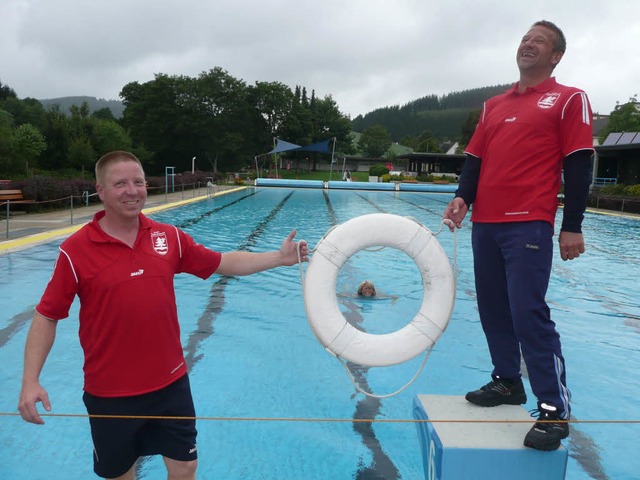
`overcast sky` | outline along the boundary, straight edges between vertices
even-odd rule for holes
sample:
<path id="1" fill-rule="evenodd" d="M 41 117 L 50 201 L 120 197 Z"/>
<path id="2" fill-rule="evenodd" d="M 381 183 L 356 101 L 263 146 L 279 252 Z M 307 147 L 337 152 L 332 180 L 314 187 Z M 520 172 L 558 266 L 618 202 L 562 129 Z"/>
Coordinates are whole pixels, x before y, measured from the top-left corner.
<path id="1" fill-rule="evenodd" d="M 441 95 L 462 90 L 517 81 L 515 53 L 520 39 L 534 21 L 547 18 L 564 30 L 568 44 L 567 52 L 555 72 L 558 82 L 583 88 L 590 97 L 594 112 L 609 114 L 616 104 L 640 93 L 640 62 L 637 57 L 640 38 L 640 0 L 538 0 L 534 3 L 515 0 L 99 0 L 0 0 L 0 82 L 14 89 L 19 97 L 49 98 L 84 95 L 116 100 L 125 83 L 152 81 L 155 73 L 194 76 L 218 66 L 250 85 L 257 81 L 279 81 L 292 87 L 303 86 L 320 98 L 331 94 L 342 112 L 354 117 L 380 107 L 403 104 L 429 94 Z"/>

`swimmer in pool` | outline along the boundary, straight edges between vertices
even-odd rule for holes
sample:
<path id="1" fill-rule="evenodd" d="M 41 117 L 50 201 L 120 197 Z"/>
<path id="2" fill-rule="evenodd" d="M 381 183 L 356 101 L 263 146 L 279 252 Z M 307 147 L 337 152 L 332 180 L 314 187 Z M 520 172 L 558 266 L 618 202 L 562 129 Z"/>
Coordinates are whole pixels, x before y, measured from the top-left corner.
<path id="1" fill-rule="evenodd" d="M 364 280 L 359 286 L 357 290 L 357 292 L 358 296 L 371 297 L 376 296 L 376 291 L 375 287 L 371 281 L 367 280 Z"/>

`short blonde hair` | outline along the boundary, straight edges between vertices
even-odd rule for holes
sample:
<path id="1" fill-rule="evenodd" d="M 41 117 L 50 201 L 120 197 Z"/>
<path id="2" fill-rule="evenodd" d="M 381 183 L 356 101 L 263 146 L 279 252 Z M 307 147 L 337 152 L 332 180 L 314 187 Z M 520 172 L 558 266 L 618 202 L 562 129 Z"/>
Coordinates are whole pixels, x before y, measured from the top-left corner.
<path id="1" fill-rule="evenodd" d="M 103 186 L 104 176 L 108 166 L 118 162 L 129 161 L 136 162 L 142 168 L 142 164 L 136 156 L 130 152 L 118 150 L 110 152 L 104 155 L 96 162 L 95 171 L 96 183 Z"/>
<path id="2" fill-rule="evenodd" d="M 364 280 L 359 286 L 357 290 L 357 295 L 362 295 L 362 294 L 364 287 L 368 286 L 372 289 L 373 293 L 373 295 L 376 295 L 376 290 L 374 285 L 371 281 L 367 280 Z"/>

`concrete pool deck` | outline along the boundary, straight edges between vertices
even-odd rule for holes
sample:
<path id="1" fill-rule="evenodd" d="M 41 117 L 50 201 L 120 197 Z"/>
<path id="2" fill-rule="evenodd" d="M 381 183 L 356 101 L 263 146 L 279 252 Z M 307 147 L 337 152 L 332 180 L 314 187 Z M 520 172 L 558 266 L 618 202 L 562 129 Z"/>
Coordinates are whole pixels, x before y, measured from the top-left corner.
<path id="1" fill-rule="evenodd" d="M 73 208 L 73 212 L 70 208 L 41 213 L 12 214 L 7 225 L 6 215 L 0 217 L 0 255 L 11 252 L 16 251 L 72 234 L 85 224 L 92 220 L 95 213 L 103 209 L 102 203 L 96 203 L 88 206 L 82 205 Z M 217 188 L 211 195 L 203 194 L 197 195 L 192 191 L 178 192 L 149 196 L 143 213 L 149 214 L 203 200 L 210 196 L 215 196 L 247 187 L 222 186 Z M 206 192 L 206 188 L 200 190 Z"/>

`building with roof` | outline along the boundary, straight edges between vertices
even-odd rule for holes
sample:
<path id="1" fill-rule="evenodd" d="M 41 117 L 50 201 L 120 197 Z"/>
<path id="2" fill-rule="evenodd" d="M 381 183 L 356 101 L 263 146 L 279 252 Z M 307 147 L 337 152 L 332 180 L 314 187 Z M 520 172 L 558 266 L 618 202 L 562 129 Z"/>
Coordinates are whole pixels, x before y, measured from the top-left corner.
<path id="1" fill-rule="evenodd" d="M 398 161 L 406 162 L 406 171 L 411 174 L 416 176 L 425 175 L 439 175 L 446 174 L 458 176 L 461 174 L 465 158 L 465 154 L 445 153 L 433 153 L 414 152 L 397 156 Z"/>
<path id="2" fill-rule="evenodd" d="M 600 187 L 609 184 L 613 184 L 622 183 L 626 185 L 640 184 L 640 132 L 616 132 L 608 135 L 602 145 L 595 146 L 596 155 L 594 161 L 594 177 L 593 186 Z"/>

